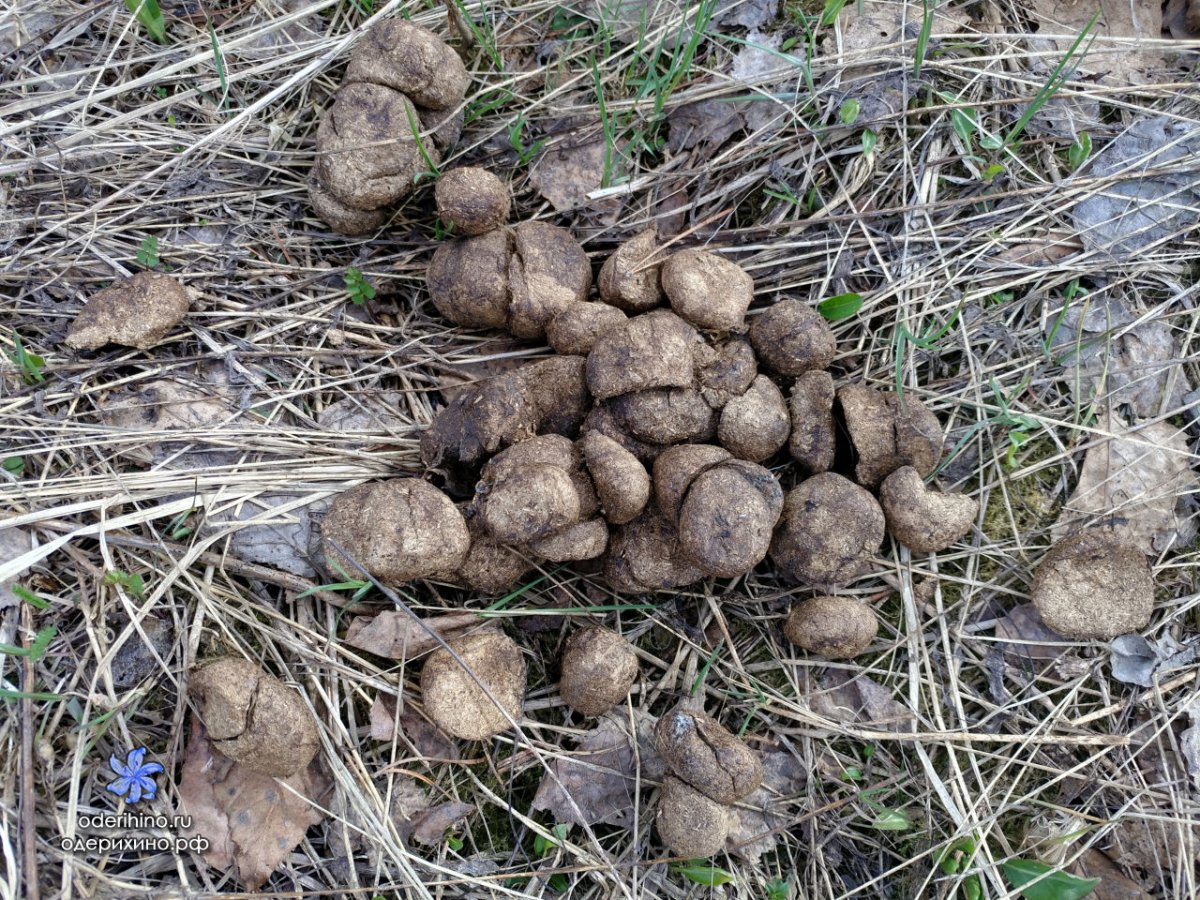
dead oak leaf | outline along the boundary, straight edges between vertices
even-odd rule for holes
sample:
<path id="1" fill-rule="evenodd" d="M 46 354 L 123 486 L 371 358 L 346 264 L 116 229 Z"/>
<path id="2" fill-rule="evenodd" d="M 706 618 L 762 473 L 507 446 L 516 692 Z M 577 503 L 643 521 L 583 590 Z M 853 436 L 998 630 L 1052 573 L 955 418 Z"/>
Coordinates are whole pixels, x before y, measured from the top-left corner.
<path id="1" fill-rule="evenodd" d="M 343 642 L 372 654 L 395 660 L 416 659 L 441 645 L 434 634 L 446 639 L 468 628 L 479 624 L 480 618 L 475 613 L 453 613 L 418 620 L 403 610 L 383 611 L 373 617 L 359 616 L 352 621 Z"/>
<path id="2" fill-rule="evenodd" d="M 1137 418 L 1150 418 L 1181 407 L 1190 385 L 1186 371 L 1179 365 L 1174 334 L 1169 323 L 1153 315 L 1135 316 L 1118 297 L 1102 296 L 1098 299 L 1055 313 L 1050 328 L 1050 341 L 1057 361 L 1064 366 L 1064 380 L 1068 390 L 1076 400 L 1106 408 L 1126 403 Z"/>
<path id="3" fill-rule="evenodd" d="M 530 179 L 541 195 L 560 213 L 586 207 L 599 210 L 604 217 L 613 217 L 619 210 L 620 200 L 616 198 L 591 201 L 589 195 L 603 187 L 606 174 L 610 179 L 617 174 L 621 164 L 620 156 L 624 143 L 609 144 L 603 137 L 587 138 L 572 134 L 566 139 L 545 149 L 530 171 Z"/>
<path id="4" fill-rule="evenodd" d="M 369 713 L 369 734 L 372 740 L 391 741 L 398 727 L 402 742 L 406 740 L 423 760 L 434 761 L 456 760 L 460 758 L 459 750 L 454 741 L 433 724 L 414 711 L 408 710 L 397 716 L 397 698 L 393 695 L 381 695 L 374 700 Z"/>
<path id="5" fill-rule="evenodd" d="M 1032 663 L 1053 661 L 1069 649 L 1068 642 L 1045 625 L 1036 607 L 1031 602 L 1017 606 L 996 621 L 995 635 L 1001 641 L 1004 653 L 1016 659 Z"/>
<path id="6" fill-rule="evenodd" d="M 828 671 L 821 681 L 820 688 L 810 694 L 810 705 L 814 711 L 834 721 L 849 724 L 870 724 L 884 729 L 897 731 L 916 718 L 912 711 L 893 697 L 892 691 L 864 674 L 857 674 L 841 669 Z"/>
<path id="7" fill-rule="evenodd" d="M 1036 45 L 1046 45 L 1057 54 L 1065 54 L 1088 25 L 1099 8 L 1099 16 L 1088 35 L 1096 39 L 1086 54 L 1076 58 L 1080 68 L 1120 84 L 1140 84 L 1150 80 L 1147 73 L 1165 66 L 1165 56 L 1148 42 L 1160 39 L 1163 23 L 1161 0 L 1103 0 L 1098 4 L 1092 0 L 1037 0 L 1026 7 L 1038 27 Z M 1086 39 L 1079 52 L 1088 46 Z"/>
<path id="8" fill-rule="evenodd" d="M 881 46 L 899 41 L 902 37 L 915 39 L 924 19 L 924 5 L 920 2 L 895 2 L 891 0 L 858 0 L 845 4 L 839 17 L 842 50 L 849 55 L 866 57 L 877 56 Z M 951 34 L 961 29 L 968 21 L 967 15 L 960 10 L 936 8 L 931 34 Z"/>
<path id="9" fill-rule="evenodd" d="M 326 803 L 333 784 L 315 759 L 304 771 L 283 780 L 255 773 L 221 754 L 212 746 L 199 719 L 193 716 L 178 793 L 182 814 L 190 816 L 193 824 L 187 834 L 204 836 L 211 844 L 203 856 L 208 865 L 224 870 L 235 869 L 238 878 L 249 890 L 257 890 L 301 841 L 309 827 L 321 823 L 326 816 L 322 806 Z"/>
<path id="10" fill-rule="evenodd" d="M 593 826 L 604 823 L 632 830 L 639 770 L 641 782 L 660 780 L 665 773 L 665 765 L 654 748 L 655 717 L 635 709 L 636 747 L 629 729 L 629 718 L 626 712 L 611 712 L 601 717 L 596 727 L 582 736 L 574 753 L 556 757 L 543 777 L 532 804 L 534 809 L 549 811 L 556 822 Z"/>
<path id="11" fill-rule="evenodd" d="M 762 785 L 733 808 L 733 823 L 726 841 L 726 852 L 751 862 L 756 862 L 775 847 L 780 830 L 786 827 L 791 819 L 787 811 L 788 801 L 796 796 L 807 780 L 807 769 L 794 754 L 780 751 L 762 753 L 763 779 Z"/>
<path id="12" fill-rule="evenodd" d="M 1118 416 L 1104 416 L 1097 423 L 1103 437 L 1087 451 L 1076 488 L 1064 507 L 1052 532 L 1056 541 L 1078 526 L 1101 524 L 1151 555 L 1189 544 L 1195 537 L 1196 527 L 1188 507 L 1198 483 L 1185 433 L 1165 421 L 1130 427 Z"/>

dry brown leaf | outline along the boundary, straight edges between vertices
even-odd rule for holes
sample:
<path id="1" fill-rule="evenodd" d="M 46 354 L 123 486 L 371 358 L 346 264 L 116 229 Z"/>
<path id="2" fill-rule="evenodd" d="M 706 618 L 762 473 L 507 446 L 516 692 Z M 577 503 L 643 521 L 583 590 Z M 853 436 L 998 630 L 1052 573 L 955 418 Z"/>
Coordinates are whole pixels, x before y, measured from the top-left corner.
<path id="1" fill-rule="evenodd" d="M 1169 117 L 1140 115 L 1090 162 L 1088 175 L 1103 182 L 1085 194 L 1071 209 L 1071 218 L 1084 244 L 1114 259 L 1130 259 L 1149 246 L 1162 241 L 1179 240 L 1194 232 L 1200 219 L 1200 185 L 1196 181 L 1194 160 L 1200 153 L 1200 134 L 1191 123 L 1177 121 Z"/>
<path id="2" fill-rule="evenodd" d="M 301 841 L 308 828 L 325 820 L 323 807 L 333 786 L 316 759 L 306 770 L 284 780 L 257 774 L 223 756 L 212 747 L 202 724 L 193 716 L 178 793 L 183 814 L 193 817 L 189 835 L 201 835 L 210 841 L 210 849 L 203 854 L 207 864 L 222 870 L 235 869 L 238 879 L 250 890 L 257 890 Z"/>
<path id="3" fill-rule="evenodd" d="M 1098 430 L 1107 435 L 1087 451 L 1076 488 L 1064 507 L 1053 529 L 1054 539 L 1059 540 L 1076 527 L 1099 524 L 1112 529 L 1150 555 L 1187 546 L 1195 538 L 1196 526 L 1189 513 L 1190 495 L 1197 490 L 1197 479 L 1192 467 L 1196 459 L 1190 451 L 1184 432 L 1166 422 L 1130 427 L 1118 416 L 1103 416 L 1097 423 Z"/>
<path id="4" fill-rule="evenodd" d="M 369 713 L 370 737 L 375 740 L 391 742 L 398 723 L 402 742 L 405 738 L 423 760 L 436 762 L 459 759 L 460 755 L 457 744 L 436 726 L 414 711 L 408 710 L 396 717 L 397 699 L 394 695 L 378 695 L 373 703 Z"/>
<path id="5" fill-rule="evenodd" d="M 1163 53 L 1146 43 L 1160 39 L 1163 23 L 1161 0 L 1104 0 L 1100 5 L 1100 15 L 1089 35 L 1097 38 L 1088 55 L 1077 58 L 1080 68 L 1121 84 L 1146 83 L 1149 72 L 1163 67 L 1165 60 Z M 1080 0 L 1036 0 L 1026 7 L 1038 26 L 1036 46 L 1043 45 L 1058 54 L 1066 54 L 1097 11 L 1097 3 Z"/>
<path id="6" fill-rule="evenodd" d="M 0 564 L 9 563 L 33 549 L 33 536 L 28 532 L 14 527 L 0 530 Z M 17 604 L 21 601 L 11 589 L 25 572 L 18 572 L 8 579 L 0 583 L 0 610 Z"/>
<path id="7" fill-rule="evenodd" d="M 413 818 L 409 824 L 411 838 L 419 843 L 429 846 L 440 844 L 447 831 L 476 811 L 476 807 L 472 804 L 451 800 L 426 810 Z"/>
<path id="8" fill-rule="evenodd" d="M 266 565 L 306 578 L 314 577 L 318 573 L 313 563 L 318 554 L 318 543 L 314 535 L 314 522 L 325 514 L 331 501 L 327 499 L 300 502 L 303 496 L 281 493 L 264 493 L 233 504 L 226 504 L 208 511 L 201 531 L 203 535 L 228 531 L 228 548 L 244 561 Z M 261 521 L 250 524 L 255 518 Z"/>
<path id="9" fill-rule="evenodd" d="M 1173 333 L 1169 324 L 1156 318 L 1137 319 L 1119 298 L 1102 296 L 1096 300 L 1052 314 L 1051 343 L 1057 360 L 1064 366 L 1067 389 L 1078 401 L 1108 407 L 1117 404 L 1127 404 L 1138 418 L 1150 418 L 1182 406 L 1190 383 L 1178 360 Z"/>
<path id="10" fill-rule="evenodd" d="M 1169 0 L 1163 11 L 1164 23 L 1174 38 L 1188 40 L 1200 39 L 1200 0 Z"/>
<path id="11" fill-rule="evenodd" d="M 1011 245 L 997 253 L 988 257 L 987 263 L 1004 263 L 1029 267 L 1049 266 L 1058 263 L 1082 249 L 1082 244 L 1076 236 L 1063 234 L 1057 235 L 1048 232 Z"/>
<path id="12" fill-rule="evenodd" d="M 845 5 L 839 17 L 842 51 L 866 57 L 878 56 L 880 47 L 900 41 L 902 28 L 906 39 L 916 39 L 925 16 L 922 2 L 895 2 L 891 0 L 853 0 Z M 964 11 L 947 9 L 943 5 L 936 8 L 931 35 L 952 34 L 959 30 L 970 20 Z"/>
<path id="13" fill-rule="evenodd" d="M 619 173 L 623 143 L 618 142 L 607 159 L 608 143 L 603 137 L 583 137 L 575 133 L 562 141 L 546 148 L 530 171 L 530 179 L 539 192 L 559 212 L 571 211 L 581 207 L 589 207 L 600 211 L 603 217 L 613 217 L 620 208 L 620 200 L 616 198 L 592 201 L 588 199 L 588 194 L 602 188 L 607 163 L 610 178 Z"/>
<path id="14" fill-rule="evenodd" d="M 159 657 L 168 661 L 176 636 L 175 631 L 169 621 L 148 616 L 141 621 L 141 632 L 134 630 L 113 656 L 109 667 L 114 686 L 119 689 L 129 689 L 147 677 L 160 671 Z M 0 593 L 0 607 L 3 607 L 3 597 Z"/>
<path id="15" fill-rule="evenodd" d="M 106 394 L 97 404 L 102 423 L 112 429 L 143 435 L 147 432 L 163 431 L 207 430 L 225 427 L 241 417 L 235 404 L 221 387 L 199 384 L 184 384 L 164 379 L 143 383 Z M 141 463 L 148 464 L 172 450 L 169 444 L 141 439 L 129 446 L 121 446 L 122 455 Z"/>
<path id="16" fill-rule="evenodd" d="M 1093 900 L 1151 900 L 1152 895 L 1143 890 L 1141 886 L 1125 875 L 1117 864 L 1101 851 L 1089 848 L 1070 868 L 1071 873 L 1082 878 L 1100 878 L 1100 882 L 1089 896 Z"/>
<path id="17" fill-rule="evenodd" d="M 810 693 L 810 703 L 812 710 L 834 721 L 850 724 L 870 724 L 888 730 L 900 730 L 905 723 L 912 721 L 915 717 L 911 710 L 893 698 L 892 691 L 864 674 L 856 674 L 840 668 L 828 671 L 821 681 L 820 689 Z"/>
<path id="18" fill-rule="evenodd" d="M 726 850 L 731 854 L 755 863 L 776 846 L 779 831 L 789 824 L 788 806 L 807 781 L 807 769 L 795 755 L 785 752 L 773 751 L 762 755 L 763 781 L 761 786 L 737 804 L 733 811 L 733 825 L 726 840 Z"/>
<path id="19" fill-rule="evenodd" d="M 406 422 L 399 412 L 406 404 L 406 396 L 400 391 L 384 391 L 377 394 L 362 392 L 351 395 L 330 405 L 318 414 L 317 423 L 324 431 L 337 433 L 351 439 L 343 445 L 348 448 L 369 446 L 388 442 L 389 438 L 398 438 L 412 432 L 412 425 Z"/>
<path id="20" fill-rule="evenodd" d="M 1042 620 L 1040 613 L 1031 602 L 1014 608 L 996 622 L 995 636 L 1005 642 L 1000 648 L 1007 654 L 1028 661 L 1047 662 L 1057 659 L 1063 652 L 1069 649 L 1065 640 L 1047 627 Z"/>
<path id="21" fill-rule="evenodd" d="M 556 757 L 541 782 L 532 804 L 534 809 L 549 811 L 556 822 L 592 826 L 603 823 L 630 829 L 635 825 L 633 811 L 637 803 L 636 786 L 640 762 L 641 783 L 662 779 L 666 767 L 654 748 L 655 717 L 635 709 L 634 714 L 637 725 L 637 750 L 630 735 L 628 712 L 622 711 L 610 712 L 600 718 L 597 727 L 582 736 L 573 754 Z"/>
<path id="22" fill-rule="evenodd" d="M 352 621 L 343 642 L 375 655 L 397 660 L 416 659 L 441 645 L 430 631 L 447 639 L 466 629 L 481 624 L 478 615 L 471 613 L 454 613 L 417 620 L 403 610 L 383 611 L 373 617 L 359 616 Z"/>

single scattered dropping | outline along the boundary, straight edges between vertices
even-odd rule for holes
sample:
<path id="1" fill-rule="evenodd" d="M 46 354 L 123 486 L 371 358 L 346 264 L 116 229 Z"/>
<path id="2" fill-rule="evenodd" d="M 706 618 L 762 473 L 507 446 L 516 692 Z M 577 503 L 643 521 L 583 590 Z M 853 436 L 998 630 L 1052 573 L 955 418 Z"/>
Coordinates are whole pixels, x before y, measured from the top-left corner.
<path id="1" fill-rule="evenodd" d="M 1154 604 L 1155 582 L 1143 551 L 1102 529 L 1088 529 L 1066 538 L 1052 547 L 1039 564 L 1033 579 L 1031 598 L 1046 625 L 1062 637 L 1081 640 L 1109 640 L 1121 634 L 1138 632 L 1149 624 Z"/>
<path id="2" fill-rule="evenodd" d="M 874 611 L 863 602 L 848 597 L 820 596 L 794 604 L 784 624 L 784 633 L 788 640 L 807 651 L 831 659 L 848 659 L 857 656 L 866 650 L 878 633 L 878 621 Z"/>
<path id="3" fill-rule="evenodd" d="M 422 700 L 426 712 L 439 727 L 450 735 L 466 740 L 484 740 L 508 729 L 520 718 L 526 686 L 526 665 L 519 647 L 504 634 L 496 631 L 483 631 L 450 641 L 448 647 L 436 650 L 426 660 L 421 675 Z"/>
<path id="4" fill-rule="evenodd" d="M 352 577 L 359 577 L 359 565 L 379 579 L 393 583 L 402 583 L 426 577 L 448 577 L 463 564 L 471 541 L 463 516 L 448 497 L 426 482 L 411 477 L 360 485 L 340 494 L 334 501 L 322 524 L 322 546 L 325 556 Z"/>
<path id="5" fill-rule="evenodd" d="M 224 657 L 209 662 L 191 672 L 187 688 L 198 704 L 200 718 L 214 747 L 226 756 L 261 774 L 283 778 L 303 770 L 315 756 L 319 745 L 318 733 L 311 713 L 298 692 L 263 671 L 254 663 L 239 657 Z"/>
<path id="6" fill-rule="evenodd" d="M 673 855 L 689 859 L 703 859 L 716 854 L 724 845 L 731 826 L 731 809 L 712 799 L 674 775 L 669 775 L 664 779 L 659 798 L 656 826 L 660 838 Z"/>
<path id="7" fill-rule="evenodd" d="M 111 343 L 147 350 L 159 344 L 173 328 L 181 322 L 189 311 L 190 299 L 187 289 L 174 277 L 156 272 L 141 272 L 129 278 L 123 279 L 92 296 L 72 322 L 65 341 L 68 346 L 77 349 L 97 349 Z"/>
<path id="8" fill-rule="evenodd" d="M 490 171 L 476 167 L 461 167 L 446 172 L 438 180 L 435 187 L 435 200 L 439 217 L 442 222 L 452 227 L 455 234 L 470 236 L 482 234 L 500 227 L 506 222 L 511 208 L 511 196 L 506 186 Z"/>
<path id="9" fill-rule="evenodd" d="M 979 510 L 978 501 L 961 494 L 943 494 L 928 487 L 917 470 L 905 465 L 889 475 L 880 486 L 880 500 L 885 516 L 888 530 L 896 539 L 913 551 L 921 553 L 935 552 L 945 549 L 965 535 L 974 523 Z"/>
<path id="10" fill-rule="evenodd" d="M 611 630 L 592 625 L 578 630 L 567 639 L 562 658 L 562 673 L 558 689 L 564 701 L 574 710 L 588 716 L 600 716 L 625 699 L 638 675 L 638 663 L 636 654 L 627 640 Z"/>

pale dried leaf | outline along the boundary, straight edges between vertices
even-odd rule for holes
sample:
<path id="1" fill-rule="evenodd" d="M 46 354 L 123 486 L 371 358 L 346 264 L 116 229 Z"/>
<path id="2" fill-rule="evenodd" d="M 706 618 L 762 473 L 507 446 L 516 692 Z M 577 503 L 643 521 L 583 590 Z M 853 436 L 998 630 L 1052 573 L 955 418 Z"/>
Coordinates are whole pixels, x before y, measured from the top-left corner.
<path id="1" fill-rule="evenodd" d="M 168 621 L 148 616 L 141 621 L 141 633 L 135 629 L 124 642 L 110 661 L 109 668 L 114 686 L 119 689 L 126 689 L 134 686 L 147 677 L 160 671 L 159 659 L 168 659 L 176 636 L 173 627 Z"/>
<path id="2" fill-rule="evenodd" d="M 258 890 L 304 837 L 308 828 L 325 820 L 323 807 L 333 786 L 316 759 L 306 770 L 282 780 L 255 773 L 227 758 L 212 747 L 202 724 L 194 716 L 178 790 L 182 814 L 193 817 L 190 835 L 203 835 L 210 843 L 210 849 L 202 855 L 210 866 L 224 870 L 234 868 L 238 879 L 250 890 Z"/>
<path id="3" fill-rule="evenodd" d="M 398 411 L 406 404 L 405 394 L 398 391 L 384 391 L 377 394 L 361 392 L 348 396 L 324 409 L 317 415 L 317 422 L 324 431 L 336 433 L 348 439 L 344 445 L 349 448 L 370 446 L 396 439 L 411 433 L 413 426 L 405 421 Z"/>
<path id="4" fill-rule="evenodd" d="M 871 724 L 887 730 L 900 730 L 902 726 L 916 718 L 911 710 L 893 697 L 893 692 L 864 674 L 857 674 L 841 669 L 829 670 L 822 679 L 820 689 L 810 694 L 810 704 L 813 711 L 835 721 L 850 724 Z"/>
<path id="5" fill-rule="evenodd" d="M 1128 259 L 1147 246 L 1168 238 L 1180 238 L 1194 231 L 1200 218 L 1200 187 L 1195 176 L 1194 161 L 1200 153 L 1200 136 L 1190 124 L 1161 117 L 1140 118 L 1098 154 L 1088 173 L 1091 177 L 1112 180 L 1101 183 L 1072 209 L 1074 224 L 1085 244 L 1118 259 Z"/>
<path id="6" fill-rule="evenodd" d="M 395 733 L 396 723 L 396 700 L 394 696 L 379 695 L 375 698 L 369 711 L 369 736 L 372 740 L 383 741 L 391 741 Z"/>
<path id="7" fill-rule="evenodd" d="M 370 739 L 390 742 L 396 734 L 398 725 L 399 737 L 402 746 L 407 742 L 424 761 L 434 762 L 459 759 L 460 754 L 456 743 L 435 725 L 413 710 L 407 710 L 396 717 L 397 699 L 395 695 L 381 695 L 374 700 L 369 713 Z"/>
<path id="8" fill-rule="evenodd" d="M 1148 81 L 1148 73 L 1164 66 L 1164 55 L 1149 43 L 1160 38 L 1163 23 L 1161 0 L 1127 0 L 1099 4 L 1100 15 L 1088 36 L 1097 38 L 1087 55 L 1076 58 L 1082 71 L 1093 73 L 1119 84 L 1139 84 Z M 1031 43 L 1037 48 L 1049 50 L 1056 54 L 1066 54 L 1097 11 L 1097 4 L 1070 0 L 1036 0 L 1026 7 L 1038 26 L 1037 39 Z M 1079 53 L 1087 46 L 1086 40 Z"/>
<path id="9" fill-rule="evenodd" d="M 1137 883 L 1125 875 L 1117 865 L 1104 853 L 1095 849 L 1089 849 L 1072 865 L 1069 871 L 1076 876 L 1089 879 L 1099 878 L 1100 882 L 1088 897 L 1092 900 L 1152 900 L 1152 895 L 1143 890 Z"/>
<path id="10" fill-rule="evenodd" d="M 15 527 L 0 530 L 0 565 L 9 563 L 33 549 L 33 538 L 30 533 Z M 11 577 L 0 583 L 0 610 L 16 605 L 20 602 L 20 598 L 12 591 L 12 587 L 17 583 L 24 572 L 17 572 Z"/>
<path id="11" fill-rule="evenodd" d="M 472 804 L 451 800 L 431 808 L 414 817 L 411 822 L 411 838 L 419 843 L 429 846 L 440 844 L 446 832 L 475 812 L 476 807 Z"/>
<path id="12" fill-rule="evenodd" d="M 900 41 L 902 29 L 905 37 L 915 37 L 924 19 L 924 5 L 920 2 L 895 2 L 891 0 L 853 0 L 846 4 L 839 16 L 842 50 L 849 55 L 857 55 L 868 58 L 878 54 L 880 47 Z M 931 35 L 948 35 L 959 31 L 970 18 L 961 9 L 948 9 L 940 3 L 935 10 Z M 826 52 L 833 52 L 827 43 Z"/>
<path id="13" fill-rule="evenodd" d="M 802 761 L 790 752 L 774 751 L 762 754 L 763 784 L 733 808 L 733 825 L 726 840 L 726 851 L 750 862 L 757 862 L 762 856 L 775 848 L 779 833 L 789 825 L 791 818 L 788 810 L 807 780 L 807 770 Z"/>
<path id="14" fill-rule="evenodd" d="M 587 138 L 573 135 L 562 141 L 546 148 L 530 171 L 530 179 L 539 192 L 559 212 L 571 211 L 584 206 L 595 208 L 608 215 L 615 214 L 620 205 L 619 199 L 591 201 L 587 195 L 602 188 L 607 164 L 609 179 L 618 176 L 621 166 L 622 141 L 610 148 L 603 136 Z"/>
<path id="15" fill-rule="evenodd" d="M 306 578 L 314 577 L 318 572 L 313 563 L 317 543 L 314 533 L 315 520 L 322 518 L 330 503 L 329 499 L 305 500 L 303 496 L 281 493 L 266 493 L 208 510 L 202 533 L 228 532 L 228 548 L 244 561 L 270 566 Z"/>
<path id="16" fill-rule="evenodd" d="M 122 455 L 137 462 L 149 464 L 173 452 L 175 445 L 149 436 L 147 432 L 201 431 L 226 427 L 243 418 L 228 391 L 219 386 L 200 383 L 184 384 L 162 379 L 118 390 L 105 395 L 97 404 L 101 420 L 105 426 L 127 434 L 131 439 L 129 444 L 118 443 Z"/>
<path id="17" fill-rule="evenodd" d="M 580 5 L 581 12 L 604 24 L 614 40 L 624 43 L 636 43 L 646 35 L 654 33 L 656 37 L 665 22 L 670 30 L 662 35 L 664 51 L 672 50 L 680 39 L 686 41 L 691 29 L 694 13 L 687 16 L 687 24 L 681 29 L 678 24 L 688 7 L 677 0 L 584 0 Z"/>
<path id="18" fill-rule="evenodd" d="M 752 30 L 757 29 L 774 21 L 779 13 L 779 0 L 718 0 L 716 11 L 713 16 L 713 20 L 717 25 L 726 26 L 734 25 Z"/>
<path id="19" fill-rule="evenodd" d="M 1183 756 L 1188 773 L 1191 778 L 1196 789 L 1200 790 L 1200 699 L 1195 699 L 1188 705 L 1187 712 L 1191 722 L 1190 726 L 1181 733 L 1179 739 L 1180 751 Z"/>
<path id="20" fill-rule="evenodd" d="M 664 764 L 654 748 L 653 732 L 656 718 L 635 709 L 634 714 L 637 725 L 637 749 L 630 734 L 628 713 L 624 711 L 611 712 L 601 717 L 596 727 L 581 738 L 574 753 L 555 758 L 541 782 L 532 804 L 534 809 L 549 811 L 556 822 L 585 825 L 610 824 L 629 829 L 634 825 L 633 811 L 637 802 L 636 787 L 640 763 L 641 782 L 660 780 L 665 773 Z"/>
<path id="21" fill-rule="evenodd" d="M 1137 633 L 1117 636 L 1110 642 L 1112 673 L 1115 680 L 1148 688 L 1154 685 L 1156 673 L 1163 673 L 1189 665 L 1200 655 L 1200 645 L 1193 642 L 1189 645 L 1181 644 L 1169 635 L 1151 641 Z"/>
<path id="22" fill-rule="evenodd" d="M 1151 423 L 1130 428 L 1117 416 L 1104 416 L 1098 422 L 1098 430 L 1107 435 L 1088 450 L 1075 490 L 1065 505 L 1053 530 L 1056 541 L 1077 527 L 1099 524 L 1109 528 L 1150 555 L 1187 546 L 1195 538 L 1196 526 L 1189 514 L 1187 499 L 1197 488 L 1196 474 L 1191 467 L 1194 462 L 1184 432 L 1166 422 Z"/>
<path id="23" fill-rule="evenodd" d="M 1071 307 L 1062 313 L 1055 312 L 1051 326 L 1051 343 L 1057 359 L 1065 368 L 1064 378 L 1070 392 L 1078 401 L 1108 407 L 1114 404 L 1127 404 L 1138 418 L 1150 418 L 1185 404 L 1184 393 L 1190 389 L 1188 377 L 1178 362 L 1173 331 L 1168 323 L 1156 318 L 1144 317 L 1139 322 L 1118 298 L 1103 296 Z"/>
<path id="24" fill-rule="evenodd" d="M 1001 645 L 1006 654 L 1029 661 L 1048 662 L 1056 659 L 1068 649 L 1065 639 L 1048 628 L 1044 623 L 1036 607 L 1031 602 L 1014 608 L 996 622 L 995 636 L 1006 643 Z"/>
<path id="25" fill-rule="evenodd" d="M 415 659 L 441 646 L 434 634 L 447 639 L 466 629 L 481 624 L 478 615 L 471 613 L 454 613 L 417 620 L 403 610 L 383 611 L 372 617 L 358 616 L 351 623 L 343 641 L 349 645 L 376 655 L 396 660 Z"/>

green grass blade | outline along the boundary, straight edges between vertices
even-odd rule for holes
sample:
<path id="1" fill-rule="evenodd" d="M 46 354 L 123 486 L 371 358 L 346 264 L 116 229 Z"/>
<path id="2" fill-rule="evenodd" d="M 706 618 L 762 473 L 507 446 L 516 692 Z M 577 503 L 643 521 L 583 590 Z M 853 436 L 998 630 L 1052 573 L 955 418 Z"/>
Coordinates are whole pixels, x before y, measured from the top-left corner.
<path id="1" fill-rule="evenodd" d="M 218 74 L 218 77 L 222 92 L 218 106 L 222 111 L 226 110 L 229 89 L 226 66 L 223 54 L 219 45 L 216 33 L 211 18 L 207 23 L 211 46 L 213 52 Z"/>
<path id="2" fill-rule="evenodd" d="M 136 19 L 145 29 L 152 39 L 161 44 L 167 44 L 167 35 L 165 21 L 157 0 L 125 0 L 125 6 L 134 14 Z"/>
<path id="3" fill-rule="evenodd" d="M 1074 58 L 1083 42 L 1095 26 L 1101 13 L 1101 9 L 1097 9 L 1087 24 L 1051 73 L 1047 81 L 1038 92 L 1025 111 L 1005 137 L 1002 145 L 1007 148 L 1015 142 L 1036 113 L 1046 104 L 1070 77 L 1070 72 L 1066 71 L 1068 63 Z M 1094 40 L 1094 36 L 1082 54 L 1086 54 Z"/>

